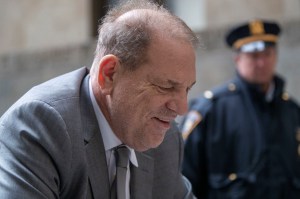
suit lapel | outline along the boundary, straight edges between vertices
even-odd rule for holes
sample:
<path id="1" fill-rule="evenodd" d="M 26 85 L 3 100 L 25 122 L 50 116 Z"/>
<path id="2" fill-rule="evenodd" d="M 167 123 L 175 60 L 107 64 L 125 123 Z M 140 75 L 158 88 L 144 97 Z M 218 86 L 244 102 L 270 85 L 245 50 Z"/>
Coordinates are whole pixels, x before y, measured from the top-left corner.
<path id="1" fill-rule="evenodd" d="M 108 172 L 104 147 L 103 141 L 101 135 L 96 117 L 93 108 L 89 95 L 89 75 L 84 79 L 81 91 L 81 104 L 82 122 L 84 134 L 84 138 L 86 150 L 87 163 L 89 179 L 90 184 L 92 192 L 93 198 L 110 198 L 110 192 Z"/>
<path id="2" fill-rule="evenodd" d="M 102 139 L 101 136 L 96 136 L 91 139 L 91 140 L 86 146 L 86 153 L 88 165 L 88 170 L 89 180 L 91 185 L 92 191 L 94 198 L 109 198 L 110 192 L 109 182 L 108 171 L 106 160 L 105 152 L 103 147 L 101 147 L 100 141 Z M 96 134 L 100 134 L 99 130 Z"/>
<path id="3" fill-rule="evenodd" d="M 146 199 L 151 199 L 152 197 L 153 176 L 154 163 L 153 158 L 145 153 L 137 152 L 136 153 L 136 154 L 138 162 L 138 167 L 131 165 L 131 185 L 130 183 L 131 191 L 131 198 L 133 199 L 137 199 L 141 198 Z"/>

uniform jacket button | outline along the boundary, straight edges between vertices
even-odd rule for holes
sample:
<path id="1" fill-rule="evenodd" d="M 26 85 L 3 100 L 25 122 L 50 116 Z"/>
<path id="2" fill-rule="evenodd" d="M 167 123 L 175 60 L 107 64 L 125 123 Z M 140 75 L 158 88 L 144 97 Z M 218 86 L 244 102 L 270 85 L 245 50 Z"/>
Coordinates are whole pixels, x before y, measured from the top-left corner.
<path id="1" fill-rule="evenodd" d="M 228 177 L 229 180 L 232 181 L 236 180 L 237 178 L 237 174 L 235 173 L 231 173 Z"/>

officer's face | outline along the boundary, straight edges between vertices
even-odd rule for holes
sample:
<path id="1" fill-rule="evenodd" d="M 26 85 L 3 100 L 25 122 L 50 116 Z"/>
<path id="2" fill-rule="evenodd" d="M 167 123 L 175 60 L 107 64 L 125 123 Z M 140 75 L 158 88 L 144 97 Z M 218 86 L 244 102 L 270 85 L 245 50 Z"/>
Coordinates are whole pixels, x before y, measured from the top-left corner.
<path id="1" fill-rule="evenodd" d="M 110 111 L 111 125 L 114 131 L 122 142 L 138 151 L 142 151 L 157 147 L 163 140 L 166 132 L 170 127 L 171 123 L 177 115 L 185 114 L 187 110 L 187 92 L 195 82 L 195 53 L 193 47 L 189 44 L 172 39 L 166 39 L 157 40 L 151 44 L 148 51 L 147 62 L 140 66 L 135 71 L 125 71 L 122 75 L 116 76 L 113 90 L 111 96 Z"/>
<path id="2" fill-rule="evenodd" d="M 239 53 L 236 58 L 236 64 L 238 73 L 247 81 L 251 83 L 266 85 L 268 85 L 272 80 L 274 73 L 277 60 L 277 52 L 275 47 L 269 47 L 264 50 L 265 51 L 260 52 L 246 53 Z"/>

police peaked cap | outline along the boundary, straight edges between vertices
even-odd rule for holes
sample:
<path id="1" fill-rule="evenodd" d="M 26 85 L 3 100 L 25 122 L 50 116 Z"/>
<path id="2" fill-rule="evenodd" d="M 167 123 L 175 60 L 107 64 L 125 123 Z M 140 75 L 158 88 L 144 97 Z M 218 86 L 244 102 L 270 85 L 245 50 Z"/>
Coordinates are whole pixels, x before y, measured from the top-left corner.
<path id="1" fill-rule="evenodd" d="M 240 51 L 244 51 L 241 49 L 245 49 L 245 51 L 250 52 L 254 51 L 258 49 L 258 51 L 262 50 L 268 45 L 276 45 L 281 30 L 278 24 L 274 22 L 270 21 L 262 20 L 254 20 L 247 23 L 245 23 L 235 27 L 228 31 L 226 35 L 226 41 L 227 45 L 231 47 L 232 49 Z"/>

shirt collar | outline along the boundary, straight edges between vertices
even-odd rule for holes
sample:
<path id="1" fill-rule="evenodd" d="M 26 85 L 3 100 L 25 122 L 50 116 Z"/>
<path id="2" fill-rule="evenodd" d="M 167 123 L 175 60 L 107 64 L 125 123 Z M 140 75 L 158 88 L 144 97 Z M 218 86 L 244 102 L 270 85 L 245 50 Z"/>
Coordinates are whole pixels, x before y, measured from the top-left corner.
<path id="1" fill-rule="evenodd" d="M 265 98 L 267 102 L 271 102 L 273 100 L 275 88 L 274 82 L 272 81 L 267 91 L 266 96 Z"/>
<path id="2" fill-rule="evenodd" d="M 98 125 L 100 129 L 100 133 L 101 133 L 104 145 L 105 151 L 111 150 L 116 147 L 122 144 L 122 143 L 112 130 L 106 119 L 97 103 L 94 95 L 92 91 L 91 80 L 90 78 L 89 80 L 89 84 L 90 96 L 95 114 L 98 122 Z M 138 167 L 138 164 L 136 156 L 134 149 L 131 148 L 126 145 L 126 146 L 130 151 L 130 160 L 133 165 L 137 167 Z"/>

